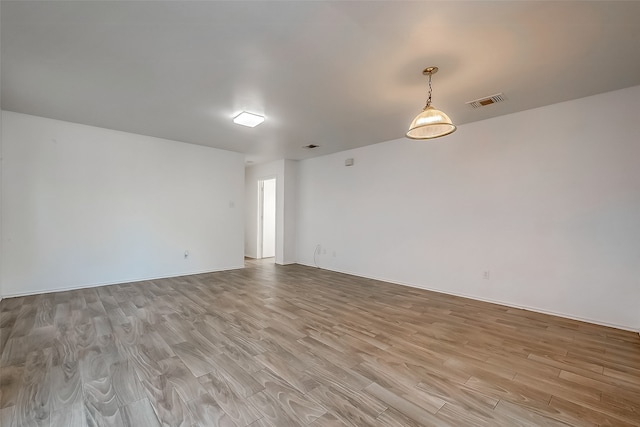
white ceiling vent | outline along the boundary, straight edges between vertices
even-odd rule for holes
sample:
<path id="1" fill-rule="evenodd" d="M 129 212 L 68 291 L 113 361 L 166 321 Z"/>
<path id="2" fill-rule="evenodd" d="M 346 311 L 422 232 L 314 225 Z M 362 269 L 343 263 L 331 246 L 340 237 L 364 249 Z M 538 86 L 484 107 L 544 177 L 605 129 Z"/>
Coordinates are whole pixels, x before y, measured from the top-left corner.
<path id="1" fill-rule="evenodd" d="M 475 109 L 476 108 L 484 107 L 486 106 L 505 101 L 507 99 L 503 93 L 500 93 L 489 96 L 490 97 L 485 97 L 471 101 L 465 103 Z"/>

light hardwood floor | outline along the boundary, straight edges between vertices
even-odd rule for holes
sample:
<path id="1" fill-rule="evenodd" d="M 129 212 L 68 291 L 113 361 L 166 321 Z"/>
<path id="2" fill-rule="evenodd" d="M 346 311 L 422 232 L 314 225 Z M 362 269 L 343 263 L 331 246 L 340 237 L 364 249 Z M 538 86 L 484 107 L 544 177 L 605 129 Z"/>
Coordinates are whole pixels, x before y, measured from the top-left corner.
<path id="1" fill-rule="evenodd" d="M 550 425 L 609 426 L 640 426 L 640 339 L 638 334 L 297 265 L 283 266 L 248 261 L 247 269 L 7 299 L 0 303 L 1 369 L 0 426 L 7 426 L 267 426 L 546 426 Z"/>

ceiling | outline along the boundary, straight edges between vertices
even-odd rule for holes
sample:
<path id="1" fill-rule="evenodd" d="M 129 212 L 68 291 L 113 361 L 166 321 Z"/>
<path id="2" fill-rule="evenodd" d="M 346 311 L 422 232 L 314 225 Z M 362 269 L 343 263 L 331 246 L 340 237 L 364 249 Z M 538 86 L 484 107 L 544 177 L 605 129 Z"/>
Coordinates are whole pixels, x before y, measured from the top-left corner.
<path id="1" fill-rule="evenodd" d="M 197 144 L 245 153 L 247 161 L 257 163 L 283 158 L 301 159 L 400 138 L 426 101 L 427 78 L 420 72 L 429 65 L 441 68 L 433 78 L 433 105 L 447 113 L 457 125 L 640 84 L 640 2 L 587 1 L 553 2 L 402 2 L 260 1 L 198 2 L 4 1 L 0 4 L 1 80 L 1 106 L 6 110 Z M 254 129 L 233 124 L 232 117 L 244 110 L 266 115 L 266 121 Z M 508 101 L 473 110 L 465 102 L 503 91 Z M 309 143 L 321 146 L 313 151 L 301 148 Z"/>

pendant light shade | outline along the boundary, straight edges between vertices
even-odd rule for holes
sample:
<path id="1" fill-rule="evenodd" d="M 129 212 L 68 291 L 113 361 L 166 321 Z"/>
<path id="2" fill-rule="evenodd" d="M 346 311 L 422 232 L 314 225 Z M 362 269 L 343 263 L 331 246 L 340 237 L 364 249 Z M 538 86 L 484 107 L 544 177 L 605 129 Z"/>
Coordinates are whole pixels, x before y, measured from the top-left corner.
<path id="1" fill-rule="evenodd" d="M 455 131 L 456 127 L 448 116 L 441 111 L 436 109 L 432 106 L 427 106 L 421 113 L 416 116 L 411 124 L 406 136 L 412 139 L 431 139 L 447 135 Z"/>
<path id="2" fill-rule="evenodd" d="M 414 118 L 406 135 L 409 138 L 419 140 L 438 138 L 452 133 L 456 130 L 456 126 L 452 122 L 450 118 L 443 112 L 434 108 L 431 104 L 431 96 L 432 92 L 431 81 L 431 76 L 438 71 L 438 67 L 428 67 L 422 73 L 429 76 L 429 96 L 426 105 L 421 113 Z"/>

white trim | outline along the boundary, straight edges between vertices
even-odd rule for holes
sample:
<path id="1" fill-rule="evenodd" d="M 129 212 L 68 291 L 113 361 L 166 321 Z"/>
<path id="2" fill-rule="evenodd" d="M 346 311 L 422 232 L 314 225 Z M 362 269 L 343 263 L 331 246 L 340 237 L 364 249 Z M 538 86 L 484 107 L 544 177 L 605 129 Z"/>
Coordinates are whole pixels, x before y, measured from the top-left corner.
<path id="1" fill-rule="evenodd" d="M 522 309 L 528 311 L 560 317 L 613 328 L 640 333 L 640 326 L 633 327 L 626 325 L 621 325 L 583 317 L 570 315 L 542 309 L 534 307 L 520 305 L 492 299 L 478 297 L 465 294 L 446 291 L 413 284 L 406 283 L 388 279 L 357 274 L 347 271 L 326 268 L 298 262 L 298 264 L 314 268 L 318 268 L 336 272 L 389 283 L 404 286 L 435 292 L 448 295 L 456 296 L 499 305 L 512 308 Z"/>
<path id="2" fill-rule="evenodd" d="M 145 278 L 138 278 L 129 280 L 88 284 L 82 285 L 59 288 L 28 292 L 5 295 L 2 298 L 9 298 L 52 293 L 57 292 L 61 292 L 105 286 L 120 284 L 125 284 L 170 278 L 187 276 L 233 270 L 241 269 L 245 268 L 244 264 L 241 266 L 237 266 L 212 270 L 205 270 L 168 276 L 157 276 Z"/>
<path id="3" fill-rule="evenodd" d="M 274 258 L 278 251 L 278 208 L 277 210 L 278 202 L 278 174 L 271 174 L 257 179 L 258 191 L 257 228 L 256 259 L 261 259 L 265 258 L 263 253 L 264 225 L 264 185 L 265 181 L 275 180 L 275 230 L 274 240 L 275 249 Z"/>

